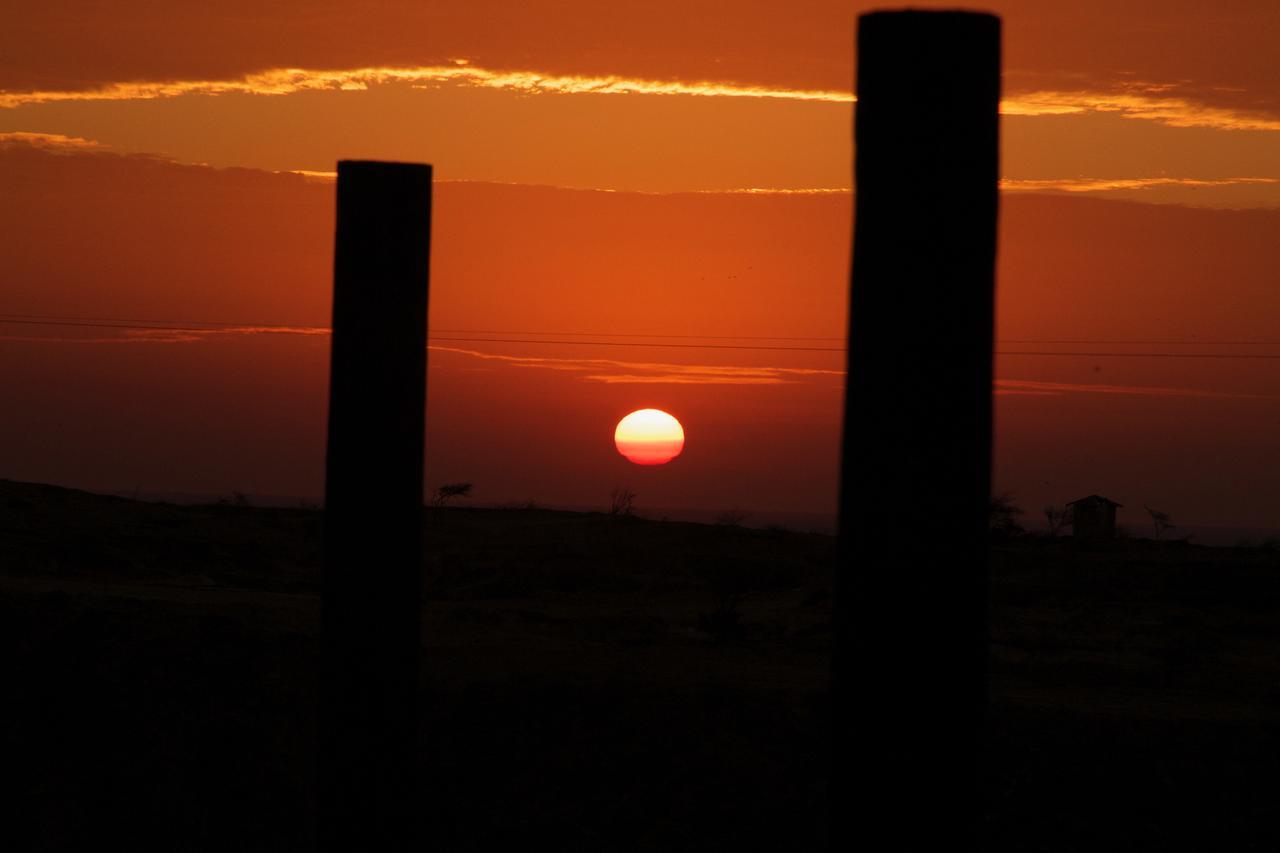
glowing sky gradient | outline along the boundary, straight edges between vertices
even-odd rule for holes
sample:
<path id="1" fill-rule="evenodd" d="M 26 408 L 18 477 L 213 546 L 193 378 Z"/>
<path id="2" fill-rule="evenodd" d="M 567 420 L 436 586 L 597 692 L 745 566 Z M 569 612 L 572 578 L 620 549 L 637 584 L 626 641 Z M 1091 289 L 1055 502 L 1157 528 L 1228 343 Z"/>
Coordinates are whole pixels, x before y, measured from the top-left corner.
<path id="1" fill-rule="evenodd" d="M 475 481 L 480 498 L 588 505 L 618 486 L 634 486 L 640 505 L 828 513 L 834 506 L 851 210 L 853 21 L 869 2 L 711 2 L 408 2 L 154 4 L 145 0 L 75 1 L 16 7 L 0 30 L 0 350 L 14 369 L 0 377 L 9 415 L 0 425 L 0 475 L 101 488 L 315 495 L 319 488 L 330 277 L 334 162 L 345 157 L 433 162 L 437 177 L 432 276 L 428 482 Z M 988 3 L 1005 21 L 996 479 L 1030 510 L 1097 492 L 1208 521 L 1280 526 L 1280 486 L 1261 472 L 1277 470 L 1280 240 L 1280 6 L 1270 0 Z M 674 466 L 633 466 L 608 443 L 619 413 L 650 405 L 678 412 L 699 443 Z"/>
<path id="2" fill-rule="evenodd" d="M 344 156 L 431 161 L 441 178 L 658 192 L 753 188 L 848 189 L 853 21 L 870 4 L 809 0 L 782 14 L 769 2 L 735 4 L 733 15 L 712 2 L 623 4 L 605 10 L 584 0 L 547 4 L 378 2 L 320 6 L 286 2 L 265 10 L 238 0 L 203 9 L 173 8 L 160 17 L 142 0 L 104 5 L 83 0 L 51 9 L 35 3 L 17 11 L 0 38 L 7 64 L 0 70 L 0 132 L 36 132 L 95 141 L 123 152 L 149 152 L 184 162 L 284 171 L 328 172 Z M 1111 197 L 1228 207 L 1280 205 L 1280 80 L 1270 56 L 1280 37 L 1280 9 L 1270 2 L 1078 3 L 1059 9 L 1024 0 L 1004 0 L 991 9 L 1005 16 L 1006 47 L 1004 171 L 1008 189 L 1086 193 Z"/>

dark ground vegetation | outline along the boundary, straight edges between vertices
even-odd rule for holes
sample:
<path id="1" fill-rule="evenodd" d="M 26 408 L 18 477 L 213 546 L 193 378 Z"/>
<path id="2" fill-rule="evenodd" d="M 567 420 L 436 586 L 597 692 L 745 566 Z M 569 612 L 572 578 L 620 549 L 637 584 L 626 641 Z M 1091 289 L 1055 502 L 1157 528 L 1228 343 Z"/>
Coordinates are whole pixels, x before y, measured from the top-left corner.
<path id="1" fill-rule="evenodd" d="M 421 814 L 434 850 L 816 850 L 825 847 L 831 586 L 835 541 L 822 535 L 531 509 L 460 509 L 428 509 L 423 685 Z M 6 828 L 19 850 L 302 850 L 312 846 L 320 517 L 314 510 L 153 504 L 0 480 L 0 659 L 4 771 L 16 791 Z M 1280 553 L 1265 549 L 1220 549 L 1139 539 L 1089 548 L 1025 536 L 996 545 L 992 565 L 992 704 L 985 776 L 987 850 L 1280 850 L 1276 776 L 1280 761 Z"/>

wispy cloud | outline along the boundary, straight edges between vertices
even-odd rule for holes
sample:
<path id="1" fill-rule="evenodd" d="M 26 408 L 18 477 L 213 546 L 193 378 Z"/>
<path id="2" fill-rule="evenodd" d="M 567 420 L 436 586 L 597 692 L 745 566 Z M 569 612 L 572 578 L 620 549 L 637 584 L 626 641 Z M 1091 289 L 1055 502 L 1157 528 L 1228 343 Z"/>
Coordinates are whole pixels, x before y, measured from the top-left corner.
<path id="1" fill-rule="evenodd" d="M 432 344 L 429 348 L 434 351 L 455 353 L 486 360 L 502 362 L 516 367 L 535 368 L 579 373 L 582 380 L 610 384 L 706 384 L 773 385 L 793 383 L 807 377 L 844 376 L 844 370 L 811 368 L 663 363 L 594 358 L 514 356 Z"/>
<path id="2" fill-rule="evenodd" d="M 1153 178 L 1074 178 L 1052 179 L 1002 179 L 1000 185 L 1003 190 L 1017 192 L 1047 192 L 1051 191 L 1079 193 L 1150 189 L 1163 187 L 1202 188 L 1253 185 L 1280 185 L 1280 178 L 1260 177 L 1243 177 L 1219 179 L 1202 179 L 1167 177 Z"/>
<path id="3" fill-rule="evenodd" d="M 1252 186 L 1280 186 L 1280 178 L 1253 176 L 1212 179 L 1161 176 L 1141 178 L 1091 178 L 1085 177 L 1034 179 L 1019 179 L 1003 178 L 1000 183 L 1001 190 L 1012 192 L 1098 193 L 1166 188 L 1195 189 Z M 95 140 L 58 134 L 19 131 L 0 133 L 0 149 L 24 147 L 65 154 L 84 153 L 111 154 L 166 159 L 155 155 L 124 154 L 101 142 Z M 809 187 L 789 188 L 745 187 L 738 188 L 692 191 L 696 195 L 824 196 L 849 195 L 854 191 L 849 187 Z M 313 180 L 328 182 L 336 179 L 336 171 L 295 169 L 285 170 L 280 174 L 294 174 Z M 441 181 L 450 184 L 468 184 L 472 181 Z M 665 195 L 669 193 L 636 192 L 642 195 Z"/>
<path id="4" fill-rule="evenodd" d="M 193 342 L 211 338 L 274 335 L 313 337 L 330 335 L 331 331 L 328 327 L 322 327 L 262 325 L 243 325 L 239 326 L 222 326 L 215 328 L 130 329 L 126 331 L 126 335 L 137 340 L 148 340 L 156 342 Z"/>
<path id="5" fill-rule="evenodd" d="M 322 181 L 332 181 L 337 179 L 337 172 L 334 170 L 317 170 L 295 169 L 286 171 L 290 174 L 296 174 L 311 179 Z"/>
<path id="6" fill-rule="evenodd" d="M 843 381 L 845 370 L 830 368 L 675 363 L 602 358 L 509 355 L 440 344 L 428 344 L 429 351 L 459 355 L 485 362 L 517 368 L 549 370 L 575 374 L 582 381 L 610 384 L 782 385 L 814 380 L 832 380 L 835 387 Z M 142 328 L 95 323 L 78 324 L 60 321 L 49 325 L 86 327 L 86 335 L 0 335 L 0 341 L 32 343 L 113 344 L 188 344 L 226 338 L 268 335 L 323 337 L 331 334 L 328 327 L 287 325 L 225 325 L 207 329 L 194 326 Z M 1262 395 L 1180 387 L 1059 382 L 1028 379 L 995 379 L 993 391 L 998 395 L 1025 396 L 1060 396 L 1090 394 L 1149 397 L 1217 399 L 1274 399 L 1276 395 Z M 104 336 L 100 330 L 116 329 L 116 334 Z M 5 325 L 13 320 L 0 320 Z M 476 370 L 471 366 L 459 369 Z"/>
<path id="7" fill-rule="evenodd" d="M 1090 383 L 1070 383 L 1020 379 L 996 379 L 994 393 L 1003 395 L 1056 396 L 1072 394 L 1091 394 L 1156 397 L 1256 399 L 1267 395 L 1260 395 L 1215 391 L 1203 389 L 1155 386 L 1117 385 Z"/>
<path id="8" fill-rule="evenodd" d="M 18 146 L 61 152 L 108 151 L 109 147 L 97 141 L 60 134 L 19 131 L 0 132 L 0 149 Z"/>
<path id="9" fill-rule="evenodd" d="M 764 195 L 834 195 L 849 194 L 853 191 L 847 187 L 778 188 L 758 187 L 747 187 L 719 190 L 699 190 L 697 194 Z"/>
<path id="10" fill-rule="evenodd" d="M 1001 113 L 1011 116 L 1056 116 L 1089 113 L 1111 113 L 1127 118 L 1152 121 L 1169 126 L 1183 128 L 1198 127 L 1226 130 L 1280 131 L 1280 118 L 1268 114 L 1211 106 L 1187 97 L 1175 94 L 1173 86 L 1135 83 L 1116 90 L 1106 91 L 1039 91 L 1016 95 L 1002 101 Z"/>
<path id="11" fill-rule="evenodd" d="M 1087 193 L 1129 191 L 1164 188 L 1198 189 L 1249 186 L 1280 186 L 1280 178 L 1268 177 L 1237 177 L 1217 179 L 1205 179 L 1163 176 L 1140 178 L 1092 178 L 1082 177 L 1039 179 L 1023 179 L 1001 178 L 1000 189 L 1010 192 L 1050 192 Z M 700 191 L 709 194 L 785 195 L 850 195 L 854 190 L 849 187 L 836 188 L 749 188 Z"/>
<path id="12" fill-rule="evenodd" d="M 87 331 L 82 335 L 20 335 L 0 336 L 3 341 L 90 344 L 185 344 L 222 338 L 269 335 L 281 335 L 311 337 L 330 335 L 328 327 L 252 325 L 206 327 L 160 326 L 149 328 L 123 325 L 110 322 L 79 322 L 60 320 L 56 322 L 43 322 L 37 319 L 0 319 L 0 325 L 49 326 L 80 328 Z"/>
<path id="13" fill-rule="evenodd" d="M 271 69 L 231 80 L 189 80 L 146 82 L 120 82 L 90 90 L 48 90 L 0 93 L 0 108 L 12 108 L 32 104 L 67 101 L 144 100 L 192 95 L 251 94 L 256 95 L 283 95 L 316 90 L 359 91 L 378 84 L 405 83 L 416 86 L 431 86 L 450 83 L 535 94 L 639 94 L 763 98 L 844 103 L 853 101 L 851 93 L 815 90 L 786 89 L 713 82 L 660 81 L 607 76 L 550 75 L 534 71 L 494 71 L 459 62 L 453 65 L 409 68 L 371 67 L 341 70 L 324 70 L 293 68 Z"/>
<path id="14" fill-rule="evenodd" d="M 98 345 L 143 344 L 150 342 L 148 340 L 116 336 L 93 337 L 83 336 L 28 335 L 10 335 L 0 334 L 0 342 L 13 343 L 57 344 Z M 166 342 L 188 342 L 175 340 Z"/>
<path id="15" fill-rule="evenodd" d="M 714 81 L 655 80 L 609 75 L 598 76 L 550 74 L 533 70 L 497 71 L 455 60 L 453 64 L 416 67 L 364 67 L 348 69 L 275 68 L 228 80 L 123 81 L 85 90 L 50 89 L 0 92 L 0 108 L 14 108 L 34 104 L 75 101 L 145 100 L 193 95 L 249 94 L 278 96 L 311 91 L 360 91 L 376 85 L 399 83 L 423 88 L 451 84 L 531 94 L 630 94 L 773 99 L 843 104 L 856 101 L 851 91 L 760 86 Z M 1156 122 L 1175 127 L 1202 127 L 1230 130 L 1280 131 L 1280 118 L 1264 113 L 1209 105 L 1183 94 L 1174 85 L 1136 82 L 1105 90 L 1043 90 L 1011 94 L 1002 101 L 1001 112 L 1010 116 L 1057 116 L 1099 112 Z"/>
<path id="16" fill-rule="evenodd" d="M 610 384 L 700 384 L 772 385 L 792 383 L 815 377 L 843 377 L 844 370 L 813 368 L 666 363 L 615 359 L 508 355 L 430 343 L 428 349 L 435 352 L 458 354 L 483 361 L 515 367 L 569 372 L 586 381 Z M 60 320 L 47 325 L 84 328 L 85 335 L 0 336 L 3 341 L 88 344 L 190 344 L 210 340 L 262 335 L 329 336 L 330 328 L 317 326 L 269 325 L 170 326 L 146 328 L 130 325 L 113 325 L 109 322 L 72 322 Z M 40 321 L 22 320 L 3 320 L 7 323 L 19 322 L 25 325 L 46 325 Z M 110 329 L 116 330 L 116 336 L 102 337 L 101 332 Z"/>
<path id="17" fill-rule="evenodd" d="M 842 382 L 845 373 L 842 369 L 782 367 L 748 367 L 731 365 L 677 364 L 593 358 L 569 358 L 502 355 L 455 347 L 432 345 L 431 350 L 461 354 L 481 359 L 503 362 L 514 366 L 576 372 L 583 380 L 612 384 L 729 384 L 774 385 L 800 382 L 807 378 L 837 377 Z M 1257 398 L 1257 395 L 1177 387 L 1054 382 L 1028 379 L 995 379 L 994 393 L 1004 395 L 1060 396 L 1074 394 L 1095 394 L 1152 397 L 1216 398 Z"/>

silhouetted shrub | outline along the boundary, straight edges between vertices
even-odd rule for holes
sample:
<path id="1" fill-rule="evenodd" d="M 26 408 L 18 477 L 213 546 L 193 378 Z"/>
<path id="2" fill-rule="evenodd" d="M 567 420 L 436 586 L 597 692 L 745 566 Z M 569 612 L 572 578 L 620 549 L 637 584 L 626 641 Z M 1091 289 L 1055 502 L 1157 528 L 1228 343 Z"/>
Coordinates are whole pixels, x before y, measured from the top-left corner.
<path id="1" fill-rule="evenodd" d="M 1070 507 L 1058 507 L 1050 505 L 1044 508 L 1044 513 L 1048 527 L 1049 537 L 1056 538 L 1065 526 L 1072 525 L 1072 513 Z"/>
<path id="2" fill-rule="evenodd" d="M 1157 510 L 1150 507 L 1145 507 L 1152 519 L 1155 532 L 1155 539 L 1161 539 L 1167 530 L 1177 527 L 1173 522 L 1169 513 Z"/>
<path id="3" fill-rule="evenodd" d="M 464 482 L 441 485 L 435 492 L 432 502 L 433 506 L 441 507 L 446 505 L 449 500 L 458 497 L 469 497 L 474 484 Z"/>
<path id="4" fill-rule="evenodd" d="M 613 516 L 629 516 L 633 514 L 634 502 L 636 494 L 629 489 L 625 488 L 615 488 L 611 493 L 611 502 L 609 514 Z"/>
<path id="5" fill-rule="evenodd" d="M 1023 527 L 1016 520 L 1023 514 L 1023 510 L 1015 504 L 1011 493 L 1001 493 L 992 496 L 990 503 L 989 518 L 989 528 L 994 537 L 1001 538 L 1009 538 L 1020 535 L 1025 532 Z"/>

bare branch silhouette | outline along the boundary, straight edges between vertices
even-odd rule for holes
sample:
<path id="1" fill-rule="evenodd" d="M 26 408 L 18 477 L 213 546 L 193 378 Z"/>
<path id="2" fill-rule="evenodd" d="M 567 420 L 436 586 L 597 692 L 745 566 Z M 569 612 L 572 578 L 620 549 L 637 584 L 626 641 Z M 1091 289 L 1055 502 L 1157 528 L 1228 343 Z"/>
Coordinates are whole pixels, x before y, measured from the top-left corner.
<path id="1" fill-rule="evenodd" d="M 616 488 L 611 491 L 611 503 L 609 513 L 614 516 L 629 516 L 633 514 L 633 507 L 636 494 L 627 488 Z"/>
<path id="2" fill-rule="evenodd" d="M 452 498 L 465 497 L 469 497 L 473 488 L 473 484 L 468 482 L 459 482 L 457 483 L 445 484 L 439 487 L 435 492 L 432 499 L 432 505 L 436 507 L 444 507 Z"/>
<path id="3" fill-rule="evenodd" d="M 1058 507 L 1051 505 L 1046 505 L 1043 510 L 1048 526 L 1050 536 L 1056 538 L 1065 527 L 1072 524 L 1072 513 L 1070 507 Z"/>
<path id="4" fill-rule="evenodd" d="M 1169 513 L 1163 512 L 1144 505 L 1144 507 L 1151 516 L 1155 530 L 1155 539 L 1161 539 L 1167 530 L 1177 527 L 1173 522 Z"/>

